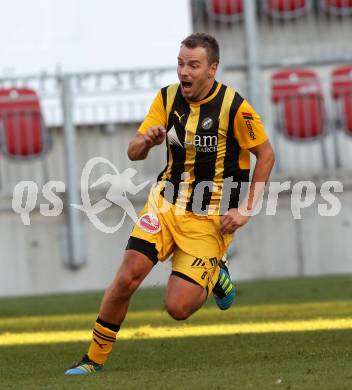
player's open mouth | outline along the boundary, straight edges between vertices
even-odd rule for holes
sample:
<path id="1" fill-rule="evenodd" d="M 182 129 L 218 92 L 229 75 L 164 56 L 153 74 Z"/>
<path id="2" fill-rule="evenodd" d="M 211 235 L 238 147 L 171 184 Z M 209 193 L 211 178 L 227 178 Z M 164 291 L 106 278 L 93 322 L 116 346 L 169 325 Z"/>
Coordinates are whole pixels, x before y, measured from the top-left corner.
<path id="1" fill-rule="evenodd" d="M 181 81 L 182 88 L 184 92 L 187 92 L 191 90 L 192 86 L 192 82 L 186 81 Z"/>

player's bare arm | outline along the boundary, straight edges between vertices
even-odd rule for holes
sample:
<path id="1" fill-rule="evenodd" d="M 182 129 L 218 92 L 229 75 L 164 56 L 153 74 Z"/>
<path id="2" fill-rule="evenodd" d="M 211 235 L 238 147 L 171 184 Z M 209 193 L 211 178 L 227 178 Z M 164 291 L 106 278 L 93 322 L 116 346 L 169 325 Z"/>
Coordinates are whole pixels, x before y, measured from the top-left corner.
<path id="1" fill-rule="evenodd" d="M 237 210 L 237 208 L 229 209 L 227 213 L 221 218 L 221 234 L 236 232 L 235 231 L 239 228 L 245 225 L 249 221 L 251 212 L 260 198 L 264 190 L 265 185 L 268 180 L 275 161 L 275 155 L 272 146 L 268 140 L 259 145 L 248 150 L 256 156 L 256 162 L 249 190 L 245 198 Z"/>
<path id="2" fill-rule="evenodd" d="M 127 154 L 130 160 L 134 161 L 138 160 L 142 160 L 146 158 L 150 149 L 154 146 L 159 145 L 164 141 L 166 134 L 166 129 L 162 126 L 154 126 L 150 128 L 145 134 L 138 134 L 130 141 Z"/>

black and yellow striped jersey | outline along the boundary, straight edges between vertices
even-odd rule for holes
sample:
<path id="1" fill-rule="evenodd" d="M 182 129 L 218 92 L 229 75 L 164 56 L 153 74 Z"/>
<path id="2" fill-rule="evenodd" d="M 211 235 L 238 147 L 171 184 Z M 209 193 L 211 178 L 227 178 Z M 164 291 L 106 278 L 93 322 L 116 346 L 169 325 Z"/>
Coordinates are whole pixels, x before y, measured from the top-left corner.
<path id="1" fill-rule="evenodd" d="M 267 137 L 260 118 L 247 101 L 231 87 L 215 82 L 211 91 L 203 100 L 196 102 L 187 101 L 182 95 L 180 84 L 173 84 L 159 90 L 150 108 L 149 112 L 137 132 L 144 134 L 151 126 L 162 125 L 167 129 L 167 165 L 158 177 L 158 181 L 171 183 L 173 187 L 172 195 L 164 196 L 172 203 L 196 214 L 223 214 L 227 209 L 238 206 L 239 191 L 241 186 L 236 184 L 249 181 L 250 159 L 249 149 L 264 142 Z"/>

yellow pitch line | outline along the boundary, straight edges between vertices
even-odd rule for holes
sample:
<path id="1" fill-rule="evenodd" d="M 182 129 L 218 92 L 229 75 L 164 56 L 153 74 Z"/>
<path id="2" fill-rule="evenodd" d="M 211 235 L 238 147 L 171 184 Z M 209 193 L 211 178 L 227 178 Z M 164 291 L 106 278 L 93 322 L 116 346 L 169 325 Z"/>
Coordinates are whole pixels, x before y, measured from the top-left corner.
<path id="1" fill-rule="evenodd" d="M 124 340 L 133 339 L 148 339 L 169 338 L 186 337 L 209 336 L 240 334 L 263 333 L 292 332 L 296 332 L 326 330 L 331 330 L 352 329 L 352 318 L 346 318 L 344 319 L 323 319 L 279 322 L 257 323 L 228 324 L 208 325 L 187 325 L 175 327 L 153 327 L 149 326 L 136 328 L 130 328 L 122 329 L 117 338 Z M 91 331 L 81 330 L 77 331 L 55 331 L 24 333 L 6 333 L 0 334 L 0 346 L 13 345 L 22 345 L 56 343 L 87 341 L 91 339 Z"/>
<path id="2" fill-rule="evenodd" d="M 279 304 L 247 306 L 239 306 L 235 307 L 237 314 L 258 313 L 265 313 L 274 311 L 293 310 L 297 313 L 300 311 L 310 311 L 328 310 L 332 308 L 337 309 L 351 309 L 352 301 L 328 301 L 330 302 L 310 303 L 299 303 Z M 72 314 L 50 315 L 24 316 L 5 318 L 0 318 L 0 326 L 10 327 L 14 324 L 15 326 L 19 321 L 23 325 L 31 325 L 49 323 L 65 323 L 67 327 L 68 323 L 75 323 L 78 321 L 89 321 L 93 324 L 96 317 L 96 312 L 90 313 Z M 144 319 L 142 318 L 150 317 L 154 319 L 158 317 L 165 317 L 167 313 L 163 310 L 146 310 L 136 312 L 132 311 L 128 313 L 128 319 L 131 320 Z M 212 315 L 216 315 L 220 312 L 217 307 L 206 307 L 196 313 L 197 318 L 206 318 Z"/>

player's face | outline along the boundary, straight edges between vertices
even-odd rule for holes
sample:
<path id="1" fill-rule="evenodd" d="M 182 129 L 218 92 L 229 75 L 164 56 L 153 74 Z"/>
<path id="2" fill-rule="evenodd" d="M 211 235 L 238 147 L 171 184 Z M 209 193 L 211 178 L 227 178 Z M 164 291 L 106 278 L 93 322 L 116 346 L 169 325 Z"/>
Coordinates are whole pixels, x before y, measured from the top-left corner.
<path id="1" fill-rule="evenodd" d="M 217 63 L 209 64 L 208 61 L 208 57 L 206 49 L 202 47 L 198 47 L 191 49 L 182 45 L 179 54 L 177 71 L 181 86 L 181 91 L 183 96 L 192 101 L 198 101 L 205 97 L 208 92 L 213 85 L 214 79 L 218 64 Z"/>

